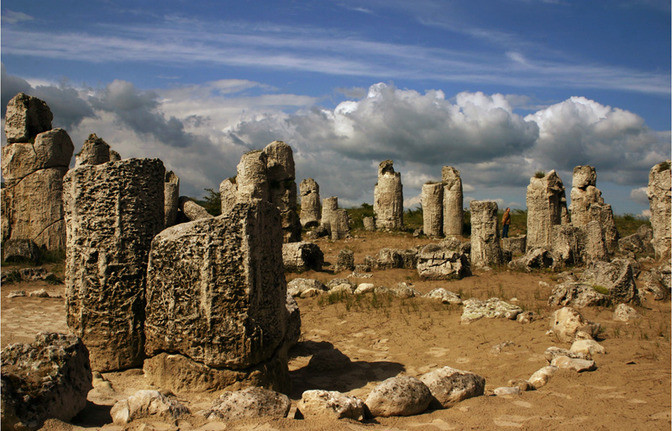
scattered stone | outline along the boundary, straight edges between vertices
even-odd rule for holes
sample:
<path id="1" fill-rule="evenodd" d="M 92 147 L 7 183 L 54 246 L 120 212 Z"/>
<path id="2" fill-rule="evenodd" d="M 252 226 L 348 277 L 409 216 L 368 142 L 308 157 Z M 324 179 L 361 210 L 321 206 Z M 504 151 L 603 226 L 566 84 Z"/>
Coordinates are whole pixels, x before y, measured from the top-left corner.
<path id="1" fill-rule="evenodd" d="M 431 299 L 436 299 L 440 300 L 443 304 L 457 304 L 459 305 L 463 303 L 459 295 L 443 288 L 436 288 L 422 296 Z"/>
<path id="2" fill-rule="evenodd" d="M 632 307 L 624 303 L 620 303 L 616 308 L 613 315 L 613 320 L 618 321 L 627 322 L 632 320 L 641 318 L 641 315 Z"/>
<path id="3" fill-rule="evenodd" d="M 537 248 L 552 249 L 552 226 L 570 223 L 566 202 L 565 189 L 562 181 L 554 170 L 543 176 L 532 177 L 528 186 L 526 199 L 528 212 L 527 217 L 527 248 L 528 252 Z"/>
<path id="4" fill-rule="evenodd" d="M 354 258 L 354 251 L 346 249 L 341 249 L 337 255 L 336 272 L 339 272 L 347 270 L 351 271 L 355 269 Z"/>
<path id="5" fill-rule="evenodd" d="M 348 396 L 336 391 L 316 390 L 304 391 L 297 407 L 303 417 L 326 417 L 338 419 L 342 419 L 346 418 L 360 421 L 364 420 L 365 408 L 363 401 L 356 397 Z"/>
<path id="6" fill-rule="evenodd" d="M 483 395 L 485 386 L 485 379 L 479 375 L 466 371 L 455 369 L 448 366 L 432 371 L 420 376 L 420 380 L 429 388 L 432 396 L 432 407 L 437 408 L 447 408 L 465 399 Z"/>
<path id="7" fill-rule="evenodd" d="M 532 385 L 526 380 L 522 379 L 512 379 L 514 380 L 509 380 L 507 384 L 511 387 L 516 387 L 522 392 L 528 391 L 533 389 Z"/>
<path id="8" fill-rule="evenodd" d="M 527 254 L 519 258 L 511 260 L 507 266 L 512 269 L 530 272 L 541 269 L 549 268 L 554 271 L 558 265 L 558 258 L 549 250 L 542 248 L 538 248 L 527 251 Z"/>
<path id="9" fill-rule="evenodd" d="M 512 320 L 516 319 L 517 315 L 524 311 L 520 307 L 508 303 L 497 298 L 491 298 L 485 301 L 483 301 L 473 298 L 463 301 L 464 308 L 461 318 L 461 323 L 469 323 L 482 318 L 504 318 Z"/>
<path id="10" fill-rule="evenodd" d="M 411 249 L 400 249 L 384 248 L 379 250 L 378 257 L 375 263 L 376 268 L 381 269 L 390 269 L 394 268 L 411 269 L 415 269 L 418 261 L 418 254 L 417 250 Z"/>
<path id="11" fill-rule="evenodd" d="M 555 311 L 551 319 L 552 333 L 562 342 L 571 343 L 577 338 L 594 338 L 599 329 L 600 325 L 589 322 L 575 309 L 570 307 L 564 307 Z"/>
<path id="12" fill-rule="evenodd" d="M 140 390 L 128 398 L 115 403 L 110 412 L 114 423 L 120 425 L 126 424 L 133 420 L 150 417 L 157 417 L 165 419 L 176 419 L 183 415 L 190 414 L 189 410 L 175 399 L 168 398 L 156 390 Z"/>
<path id="13" fill-rule="evenodd" d="M 471 274 L 470 264 L 466 254 L 456 251 L 449 246 L 442 244 L 428 244 L 417 254 L 417 270 L 420 277 L 427 279 L 460 279 Z"/>
<path id="14" fill-rule="evenodd" d="M 529 311 L 522 311 L 516 318 L 517 322 L 521 323 L 522 324 L 526 324 L 530 323 L 538 318 L 538 315 L 533 312 Z"/>
<path id="15" fill-rule="evenodd" d="M 6 262 L 24 262 L 39 263 L 41 259 L 41 252 L 38 246 L 30 239 L 8 239 L 2 242 L 2 259 Z"/>
<path id="16" fill-rule="evenodd" d="M 599 292 L 592 286 L 582 283 L 566 282 L 556 286 L 553 290 L 551 295 L 548 300 L 548 305 L 565 306 L 570 306 L 580 308 L 591 306 L 608 306 L 611 302 L 611 297 Z"/>
<path id="17" fill-rule="evenodd" d="M 292 403 L 286 395 L 268 389 L 257 387 L 252 387 L 241 390 L 225 392 L 217 399 L 213 403 L 210 408 L 199 413 L 207 419 L 227 422 L 242 419 L 267 417 L 274 418 L 286 418 Z"/>
<path id="18" fill-rule="evenodd" d="M 166 171 L 164 179 L 164 222 L 166 228 L 174 225 L 177 223 L 177 217 L 179 206 L 179 187 L 180 179 L 171 171 Z"/>
<path id="19" fill-rule="evenodd" d="M 610 262 L 595 261 L 588 264 L 580 280 L 580 282 L 594 286 L 598 289 L 605 290 L 614 302 L 631 302 L 635 304 L 639 302 L 639 296 L 634 277 L 632 264 L 628 260 L 622 259 L 614 259 Z"/>
<path id="20" fill-rule="evenodd" d="M 653 239 L 652 241 L 655 252 L 656 258 L 666 260 L 669 264 L 672 236 L 671 222 L 672 216 L 671 201 L 672 193 L 670 160 L 667 160 L 652 167 L 649 174 L 649 181 L 647 191 L 651 213 L 650 220 L 653 231 Z"/>
<path id="21" fill-rule="evenodd" d="M 305 228 L 309 228 L 317 226 L 320 222 L 321 218 L 321 202 L 319 192 L 319 186 L 315 180 L 311 178 L 303 179 L 299 185 L 301 200 L 300 224 Z"/>
<path id="22" fill-rule="evenodd" d="M 557 368 L 562 369 L 568 369 L 576 371 L 576 372 L 591 371 L 595 370 L 596 368 L 595 362 L 592 360 L 572 358 L 565 356 L 558 356 L 551 361 L 551 366 L 559 367 Z"/>
<path id="23" fill-rule="evenodd" d="M 30 291 L 29 297 L 33 297 L 46 298 L 50 297 L 49 293 L 44 289 L 39 289 L 39 290 L 31 292 Z"/>
<path id="24" fill-rule="evenodd" d="M 2 366 L 2 402 L 1 421 L 3 429 L 39 429 L 46 420 L 53 417 L 68 422 L 86 406 L 88 393 L 92 388 L 92 378 L 87 349 L 79 338 L 73 335 L 41 332 L 37 336 L 32 344 L 11 344 L 3 349 L 1 354 Z"/>
<path id="25" fill-rule="evenodd" d="M 372 283 L 360 283 L 354 292 L 356 294 L 364 294 L 372 292 L 375 290 L 375 285 Z"/>
<path id="26" fill-rule="evenodd" d="M 324 257 L 323 253 L 317 244 L 310 242 L 303 241 L 303 242 L 284 243 L 282 246 L 282 258 L 285 270 L 288 272 L 302 272 L 310 270 L 321 271 L 324 263 Z"/>
<path id="27" fill-rule="evenodd" d="M 287 293 L 294 297 L 298 297 L 305 298 L 315 296 L 328 290 L 324 284 L 314 279 L 296 278 L 287 283 Z"/>
<path id="28" fill-rule="evenodd" d="M 14 291 L 10 292 L 7 296 L 7 298 L 24 297 L 26 296 L 26 292 L 22 290 L 20 291 Z M 3 282 L 4 284 L 4 281 Z"/>
<path id="29" fill-rule="evenodd" d="M 518 386 L 515 386 L 511 387 L 500 387 L 496 388 L 493 392 L 495 396 L 512 396 L 519 395 L 521 394 L 521 390 Z"/>
<path id="30" fill-rule="evenodd" d="M 542 368 L 538 370 L 528 379 L 528 383 L 536 390 L 546 385 L 550 377 L 551 377 L 558 371 L 558 367 L 550 365 Z"/>
<path id="31" fill-rule="evenodd" d="M 422 230 L 424 234 L 430 237 L 441 237 L 443 229 L 443 205 L 444 185 L 440 182 L 435 183 L 429 182 L 422 186 L 421 200 L 423 220 L 423 226 Z"/>
<path id="32" fill-rule="evenodd" d="M 365 403 L 374 417 L 407 416 L 418 414 L 426 410 L 432 400 L 433 396 L 428 387 L 421 381 L 416 378 L 408 376 L 395 376 L 387 379 L 375 387 L 366 399 Z"/>
<path id="33" fill-rule="evenodd" d="M 452 237 L 454 238 L 462 236 L 463 226 L 463 188 L 459 170 L 449 166 L 444 166 L 442 169 L 442 181 L 444 185 L 443 206 L 443 232 L 446 237 Z"/>
<path id="34" fill-rule="evenodd" d="M 585 356 L 585 358 L 589 358 L 597 354 L 606 354 L 606 349 L 601 345 L 594 340 L 586 339 L 580 340 L 575 340 L 570 348 L 570 352 Z"/>
<path id="35" fill-rule="evenodd" d="M 544 356 L 548 363 L 551 364 L 553 360 L 557 357 L 564 356 L 571 358 L 586 359 L 589 357 L 587 353 L 577 351 L 573 351 L 554 346 L 545 349 Z"/>
<path id="36" fill-rule="evenodd" d="M 383 293 L 390 292 L 393 296 L 404 299 L 421 296 L 420 292 L 410 286 L 404 282 L 399 282 L 396 286 L 391 288 L 377 287 L 375 290 L 376 293 Z"/>
<path id="37" fill-rule="evenodd" d="M 378 180 L 374 188 L 374 203 L 373 208 L 376 221 L 376 228 L 381 229 L 396 230 L 401 228 L 403 224 L 403 193 L 400 173 L 394 171 L 392 160 L 385 160 L 379 164 L 378 171 Z"/>
<path id="38" fill-rule="evenodd" d="M 349 295 L 354 294 L 356 288 L 353 284 L 349 283 L 344 283 L 336 285 L 329 289 L 329 293 L 332 294 L 344 294 Z"/>
<path id="39" fill-rule="evenodd" d="M 497 203 L 493 201 L 476 201 L 474 200 L 470 202 L 471 219 L 471 250 L 470 259 L 472 267 L 483 267 L 501 264 L 503 261 L 499 238 L 499 223 L 497 213 Z"/>

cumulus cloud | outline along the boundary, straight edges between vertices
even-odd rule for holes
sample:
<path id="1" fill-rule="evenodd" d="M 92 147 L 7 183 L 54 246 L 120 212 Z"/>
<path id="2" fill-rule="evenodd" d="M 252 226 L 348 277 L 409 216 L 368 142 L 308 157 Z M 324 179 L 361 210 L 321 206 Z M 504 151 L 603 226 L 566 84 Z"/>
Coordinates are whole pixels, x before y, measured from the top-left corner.
<path id="1" fill-rule="evenodd" d="M 630 199 L 642 205 L 648 205 L 649 203 L 648 197 L 647 194 L 647 187 L 641 187 L 633 189 L 632 189 L 630 193 Z"/>

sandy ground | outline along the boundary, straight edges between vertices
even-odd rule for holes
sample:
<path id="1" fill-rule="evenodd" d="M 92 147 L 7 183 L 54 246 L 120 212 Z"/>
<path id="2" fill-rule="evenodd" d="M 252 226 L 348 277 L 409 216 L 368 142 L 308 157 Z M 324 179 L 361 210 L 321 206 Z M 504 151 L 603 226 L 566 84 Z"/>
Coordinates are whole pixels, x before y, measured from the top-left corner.
<path id="1" fill-rule="evenodd" d="M 409 417 L 377 418 L 366 422 L 284 419 L 280 420 L 262 419 L 222 423 L 206 423 L 195 416 L 174 422 L 147 419 L 131 423 L 126 429 L 274 430 L 349 430 L 353 429 L 420 430 L 504 429 L 669 430 L 671 403 L 670 302 L 658 302 L 649 297 L 638 310 L 644 317 L 632 323 L 612 321 L 613 308 L 587 308 L 581 310 L 585 317 L 604 326 L 599 342 L 606 348 L 608 354 L 596 356 L 597 371 L 583 373 L 561 370 L 542 388 L 512 397 L 492 397 L 492 391 L 512 379 L 526 378 L 546 364 L 543 354 L 548 346 L 570 347 L 546 334 L 553 309 L 545 303 L 555 283 L 553 273 L 520 274 L 499 268 L 457 281 L 421 281 L 414 270 L 373 271 L 371 278 L 354 280 L 392 287 L 403 280 L 424 294 L 437 286 L 462 294 L 463 299 L 499 297 L 540 315 L 540 319 L 526 325 L 504 319 L 480 320 L 468 325 L 460 324 L 461 306 L 445 305 L 421 298 L 403 300 L 371 295 L 334 301 L 325 296 L 298 300 L 302 317 L 302 338 L 291 351 L 290 370 L 293 388 L 290 394 L 294 407 L 304 390 L 317 388 L 345 392 L 365 399 L 371 389 L 380 381 L 399 374 L 416 376 L 439 367 L 449 366 L 477 373 L 486 378 L 486 395 L 464 401 L 452 408 Z M 28 292 L 44 288 L 53 295 L 64 295 L 64 286 L 35 282 L 2 285 L 1 346 L 16 342 L 30 342 L 38 331 L 66 331 L 63 298 L 6 297 L 11 291 L 22 290 Z M 140 369 L 104 374 L 112 388 L 91 390 L 89 406 L 69 424 L 51 419 L 43 429 L 123 429 L 112 424 L 109 411 L 114 402 L 148 386 Z M 387 235 L 376 233 L 359 233 L 357 238 L 334 242 L 327 240 L 318 241 L 327 262 L 335 263 L 338 251 L 346 247 L 354 250 L 357 264 L 383 247 L 406 248 L 430 242 L 407 235 Z M 178 393 L 176 397 L 194 412 L 207 407 L 220 393 Z M 349 273 L 311 272 L 287 275 L 288 280 L 297 277 L 316 278 L 324 282 Z M 62 265 L 52 269 L 62 277 Z"/>

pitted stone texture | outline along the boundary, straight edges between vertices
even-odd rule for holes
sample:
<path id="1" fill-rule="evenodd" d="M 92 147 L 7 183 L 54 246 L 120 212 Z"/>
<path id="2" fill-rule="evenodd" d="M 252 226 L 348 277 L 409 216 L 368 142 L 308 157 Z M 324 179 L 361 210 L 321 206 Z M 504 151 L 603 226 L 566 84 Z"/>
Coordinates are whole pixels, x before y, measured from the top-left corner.
<path id="1" fill-rule="evenodd" d="M 203 207 L 195 202 L 191 198 L 184 196 L 180 196 L 178 200 L 178 204 L 180 209 L 186 218 L 192 221 L 202 219 L 212 218 L 213 216 Z"/>
<path id="2" fill-rule="evenodd" d="M 189 413 L 188 409 L 176 400 L 168 397 L 155 390 L 140 390 L 128 398 L 117 402 L 111 407 L 110 414 L 115 424 L 122 425 L 128 423 L 133 420 L 150 417 L 156 417 L 164 419 L 176 419 Z"/>
<path id="3" fill-rule="evenodd" d="M 316 390 L 309 390 L 304 392 L 297 406 L 298 411 L 305 417 L 322 417 L 340 419 L 346 418 L 361 421 L 365 418 L 365 406 L 363 401 L 356 397 L 348 396 L 336 391 Z"/>
<path id="4" fill-rule="evenodd" d="M 280 211 L 283 234 L 283 242 L 288 243 L 300 241 L 301 237 L 301 225 L 299 217 L 296 211 L 297 203 L 297 189 L 295 181 L 295 166 L 293 158 L 293 151 L 291 147 L 282 141 L 274 141 L 266 146 L 263 151 L 266 156 L 266 173 L 268 182 L 269 196 L 270 202 L 276 206 Z"/>
<path id="5" fill-rule="evenodd" d="M 569 216 L 567 211 L 565 189 L 562 181 L 553 169 L 542 178 L 532 177 L 528 186 L 526 199 L 528 212 L 527 219 L 527 251 L 540 247 L 551 249 L 552 245 L 552 225 L 569 224 Z"/>
<path id="6" fill-rule="evenodd" d="M 351 271 L 355 269 L 355 264 L 354 251 L 346 249 L 341 249 L 337 255 L 336 270 L 337 272 L 344 271 Z"/>
<path id="7" fill-rule="evenodd" d="M 581 282 L 593 286 L 600 286 L 608 290 L 611 298 L 614 302 L 631 302 L 636 304 L 639 303 L 639 296 L 634 277 L 632 265 L 627 259 L 615 259 L 610 262 L 603 262 L 599 261 L 591 262 L 586 268 L 580 279 Z"/>
<path id="8" fill-rule="evenodd" d="M 143 356 L 143 325 L 145 301 L 144 293 L 148 257 L 152 238 L 164 228 L 164 165 L 159 159 L 127 159 L 98 165 L 86 165 L 69 170 L 64 180 L 64 201 L 68 243 L 66 251 L 66 308 L 68 328 L 80 337 L 89 350 L 92 368 L 99 371 L 110 371 L 141 365 Z"/>
<path id="9" fill-rule="evenodd" d="M 653 236 L 653 231 L 651 227 L 647 225 L 641 225 L 634 234 L 619 239 L 619 249 L 625 253 L 632 253 L 633 256 L 646 253 L 655 253 L 652 242 Z"/>
<path id="10" fill-rule="evenodd" d="M 321 271 L 324 263 L 324 258 L 323 253 L 317 244 L 310 242 L 303 241 L 303 242 L 286 243 L 282 245 L 282 258 L 285 271 L 292 272 L 301 272 L 309 270 Z"/>
<path id="11" fill-rule="evenodd" d="M 319 186 L 315 180 L 311 178 L 308 178 L 301 181 L 299 188 L 300 189 L 301 203 L 300 221 L 302 226 L 307 228 L 316 226 L 320 223 L 321 217 L 321 204 L 319 192 Z"/>
<path id="12" fill-rule="evenodd" d="M 432 407 L 439 408 L 448 408 L 465 399 L 483 395 L 485 384 L 485 379 L 479 375 L 466 371 L 455 369 L 447 366 L 422 375 L 419 379 L 428 386 L 433 398 L 432 403 Z"/>
<path id="13" fill-rule="evenodd" d="M 278 181 L 295 180 L 295 167 L 292 148 L 287 144 L 282 141 L 273 141 L 265 147 L 263 151 L 266 155 L 267 176 L 270 181 Z"/>
<path id="14" fill-rule="evenodd" d="M 441 244 L 428 244 L 418 253 L 417 260 L 417 270 L 420 277 L 428 279 L 460 279 L 471 274 L 469 260 L 465 254 L 448 247 Z"/>
<path id="15" fill-rule="evenodd" d="M 260 199 L 266 201 L 270 201 L 270 194 L 267 173 L 267 156 L 262 150 L 255 150 L 243 154 L 237 167 L 236 186 L 237 184 L 237 202 L 246 202 L 252 199 Z"/>
<path id="16" fill-rule="evenodd" d="M 9 144 L 2 147 L 2 171 L 4 181 L 10 186 L 15 184 L 29 175 L 38 171 L 51 168 L 67 170 L 74 150 L 74 146 L 67 132 L 62 129 L 53 129 L 34 136 L 34 142 Z"/>
<path id="17" fill-rule="evenodd" d="M 599 221 L 593 220 L 588 223 L 583 227 L 585 243 L 584 248 L 584 262 L 599 261 L 605 261 L 609 260 L 609 253 L 605 237 L 605 233 Z"/>
<path id="18" fill-rule="evenodd" d="M 37 335 L 35 341 L 30 344 L 12 344 L 4 348 L 1 355 L 2 365 L 2 400 L 1 423 L 3 429 L 39 429 L 47 418 L 56 418 L 68 422 L 86 406 L 88 393 L 92 388 L 92 376 L 87 349 L 77 336 L 44 332 Z"/>
<path id="19" fill-rule="evenodd" d="M 485 301 L 483 301 L 473 298 L 463 301 L 464 308 L 461 318 L 461 323 L 469 323 L 482 318 L 505 318 L 511 320 L 515 320 L 518 314 L 523 312 L 522 308 L 508 303 L 497 298 L 491 298 Z"/>
<path id="20" fill-rule="evenodd" d="M 599 328 L 599 324 L 594 324 L 584 319 L 580 312 L 571 307 L 565 307 L 555 311 L 551 319 L 551 330 L 560 341 L 568 343 L 574 342 L 577 337 L 592 338 L 596 335 Z"/>
<path id="21" fill-rule="evenodd" d="M 285 418 L 290 410 L 291 404 L 290 400 L 286 395 L 266 389 L 257 387 L 253 387 L 242 390 L 226 392 L 213 402 L 210 408 L 200 413 L 210 420 L 225 421 L 225 422 L 249 418 L 260 418 L 264 417 L 277 418 Z"/>
<path id="22" fill-rule="evenodd" d="M 447 237 L 456 237 L 462 235 L 463 225 L 463 187 L 459 171 L 453 167 L 447 166 L 442 167 L 442 181 L 444 184 L 443 207 L 443 234 Z"/>
<path id="23" fill-rule="evenodd" d="M 472 267 L 497 265 L 503 262 L 499 238 L 499 223 L 497 213 L 497 203 L 493 201 L 470 201 L 471 221 L 471 249 L 470 258 Z"/>
<path id="24" fill-rule="evenodd" d="M 671 203 L 672 193 L 670 159 L 652 167 L 649 174 L 649 181 L 647 191 L 651 214 L 650 219 L 653 230 L 653 246 L 655 250 L 656 258 L 670 260 L 672 234 L 671 225 L 672 214 Z"/>
<path id="25" fill-rule="evenodd" d="M 147 272 L 145 336 L 145 353 L 150 357 L 162 352 L 180 353 L 209 367 L 242 370 L 270 359 L 283 341 L 287 327 L 286 288 L 282 259 L 279 218 L 277 209 L 268 202 L 238 203 L 231 212 L 221 216 L 178 225 L 163 231 L 153 239 Z"/>
<path id="26" fill-rule="evenodd" d="M 381 229 L 396 230 L 401 228 L 403 224 L 403 193 L 400 173 L 394 171 L 392 160 L 385 160 L 379 164 L 378 173 L 378 180 L 374 188 L 374 203 L 373 207 L 376 220 L 376 228 Z"/>
<path id="27" fill-rule="evenodd" d="M 570 225 L 553 225 L 552 230 L 553 235 L 552 250 L 557 257 L 560 257 L 560 264 L 572 266 L 582 263 L 585 253 L 585 232 L 583 228 Z"/>
<path id="28" fill-rule="evenodd" d="M 95 134 L 91 134 L 84 143 L 81 150 L 76 156 L 75 167 L 78 167 L 82 165 L 97 165 L 110 161 L 110 146 L 101 138 L 100 138 Z"/>
<path id="29" fill-rule="evenodd" d="M 29 142 L 40 133 L 51 129 L 51 122 L 54 116 L 45 102 L 35 97 L 29 96 L 23 93 L 19 93 L 8 102 L 6 113 L 5 132 L 8 143 L 21 142 Z"/>
<path id="30" fill-rule="evenodd" d="M 221 214 L 225 214 L 233 208 L 237 202 L 237 190 L 236 177 L 232 177 L 226 179 L 220 183 L 219 189 L 221 201 Z"/>
<path id="31" fill-rule="evenodd" d="M 422 186 L 421 201 L 423 216 L 423 231 L 425 235 L 432 237 L 438 237 L 442 236 L 443 230 L 443 183 L 427 183 Z"/>
<path id="32" fill-rule="evenodd" d="M 177 221 L 177 216 L 179 205 L 179 178 L 171 171 L 167 171 L 164 178 L 164 226 L 169 227 L 175 225 Z"/>
<path id="33" fill-rule="evenodd" d="M 581 308 L 589 306 L 608 306 L 612 303 L 610 296 L 602 294 L 594 289 L 591 285 L 571 282 L 566 282 L 556 286 L 548 300 L 549 305 L 566 306 Z"/>
<path id="34" fill-rule="evenodd" d="M 501 238 L 501 247 L 503 252 L 511 252 L 512 255 L 524 255 L 526 252 L 526 235 L 519 235 L 521 236 L 513 237 Z"/>
<path id="35" fill-rule="evenodd" d="M 18 262 L 25 261 L 37 263 L 41 260 L 41 251 L 32 240 L 24 239 L 19 239 L 17 240 L 4 240 L 2 243 L 2 260 L 8 262 Z"/>
<path id="36" fill-rule="evenodd" d="M 387 379 L 374 388 L 366 399 L 365 403 L 374 417 L 407 416 L 418 414 L 426 410 L 432 400 L 432 395 L 429 389 L 423 382 L 416 378 L 408 376 L 395 376 Z"/>

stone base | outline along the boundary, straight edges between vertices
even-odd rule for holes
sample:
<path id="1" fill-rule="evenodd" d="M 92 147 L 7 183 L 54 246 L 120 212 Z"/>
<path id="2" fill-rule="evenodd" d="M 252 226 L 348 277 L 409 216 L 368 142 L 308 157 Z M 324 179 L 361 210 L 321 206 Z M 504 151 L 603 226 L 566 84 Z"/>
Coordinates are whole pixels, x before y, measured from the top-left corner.
<path id="1" fill-rule="evenodd" d="M 278 392 L 289 393 L 290 383 L 286 352 L 281 348 L 281 352 L 262 364 L 243 370 L 234 370 L 223 368 L 212 368 L 179 354 L 161 353 L 151 358 L 145 359 L 143 369 L 145 376 L 152 385 L 176 392 L 196 392 L 216 390 L 239 390 L 251 386 L 264 387 Z"/>

